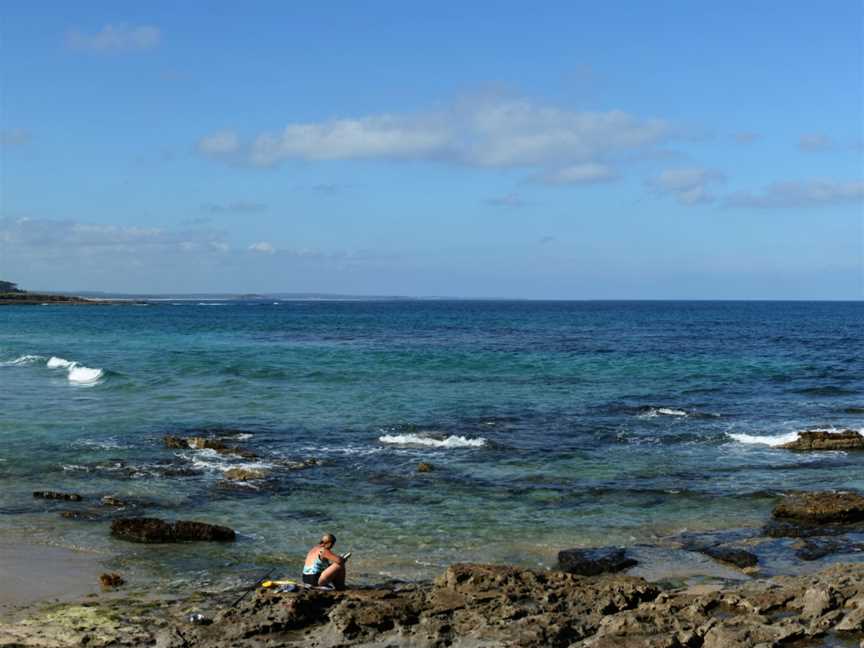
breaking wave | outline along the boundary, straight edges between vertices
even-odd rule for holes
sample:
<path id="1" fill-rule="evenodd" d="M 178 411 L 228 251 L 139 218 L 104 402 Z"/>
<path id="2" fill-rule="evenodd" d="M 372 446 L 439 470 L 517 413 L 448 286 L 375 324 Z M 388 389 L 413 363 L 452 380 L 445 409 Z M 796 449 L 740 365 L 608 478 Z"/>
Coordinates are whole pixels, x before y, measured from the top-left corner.
<path id="1" fill-rule="evenodd" d="M 775 447 L 798 440 L 799 432 L 796 431 L 779 435 L 765 436 L 752 435 L 741 433 L 727 433 L 730 438 L 740 443 L 749 444 L 760 444 Z"/>
<path id="2" fill-rule="evenodd" d="M 70 383 L 85 385 L 91 385 L 100 381 L 105 376 L 104 371 L 100 368 L 92 368 L 84 366 L 76 361 L 70 361 L 59 357 L 53 356 L 46 362 L 48 369 L 65 369 L 67 372 L 67 377 Z"/>
<path id="3" fill-rule="evenodd" d="M 422 446 L 438 448 L 453 448 L 476 447 L 483 447 L 487 445 L 487 441 L 484 437 L 470 438 L 464 436 L 454 435 L 443 437 L 435 437 L 410 433 L 408 434 L 386 434 L 379 437 L 378 441 L 385 444 L 404 445 Z"/>
<path id="4" fill-rule="evenodd" d="M 8 361 L 0 362 L 0 366 L 22 366 L 32 364 L 44 360 L 44 356 L 34 355 L 24 355 L 12 360 Z"/>
<path id="5" fill-rule="evenodd" d="M 73 383 L 82 384 L 91 384 L 99 381 L 104 375 L 103 370 L 98 368 L 90 368 L 82 366 L 74 366 L 69 369 L 68 376 L 68 380 Z"/>
<path id="6" fill-rule="evenodd" d="M 753 435 L 741 433 L 737 434 L 731 433 L 727 433 L 729 437 L 740 443 L 749 444 L 760 444 L 775 447 L 796 441 L 799 437 L 800 431 L 795 431 L 777 435 Z M 820 432 L 837 433 L 842 431 L 842 428 L 829 427 L 827 428 L 810 428 L 803 431 L 810 432 Z M 857 432 L 864 434 L 864 427 Z"/>
<path id="7" fill-rule="evenodd" d="M 55 356 L 52 356 L 47 362 L 47 367 L 52 369 L 55 368 L 65 368 L 67 369 L 75 365 L 75 363 Z"/>

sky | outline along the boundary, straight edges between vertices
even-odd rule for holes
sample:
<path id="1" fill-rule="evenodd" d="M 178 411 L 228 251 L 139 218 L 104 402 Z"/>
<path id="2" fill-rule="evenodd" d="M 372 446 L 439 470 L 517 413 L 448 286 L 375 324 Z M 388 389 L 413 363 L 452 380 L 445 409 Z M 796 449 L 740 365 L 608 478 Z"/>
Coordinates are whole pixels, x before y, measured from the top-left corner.
<path id="1" fill-rule="evenodd" d="M 474 3 L 337 2 L 35 2 L 4 2 L 0 8 L 0 277 L 32 290 L 132 292 L 322 292 L 343 294 L 554 299 L 863 299 L 864 280 L 864 2 L 847 0 L 827 2 L 514 2 Z"/>

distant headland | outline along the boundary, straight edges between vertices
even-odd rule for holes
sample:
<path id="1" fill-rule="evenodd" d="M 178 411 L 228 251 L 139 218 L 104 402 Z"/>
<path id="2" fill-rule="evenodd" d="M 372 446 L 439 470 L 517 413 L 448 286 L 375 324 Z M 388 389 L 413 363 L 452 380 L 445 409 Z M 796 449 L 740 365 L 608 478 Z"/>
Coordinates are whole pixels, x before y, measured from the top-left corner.
<path id="1" fill-rule="evenodd" d="M 103 300 L 83 298 L 78 296 L 61 294 L 28 292 L 19 288 L 16 283 L 0 280 L 0 305 L 29 305 L 52 304 L 87 305 L 97 305 L 113 302 Z"/>

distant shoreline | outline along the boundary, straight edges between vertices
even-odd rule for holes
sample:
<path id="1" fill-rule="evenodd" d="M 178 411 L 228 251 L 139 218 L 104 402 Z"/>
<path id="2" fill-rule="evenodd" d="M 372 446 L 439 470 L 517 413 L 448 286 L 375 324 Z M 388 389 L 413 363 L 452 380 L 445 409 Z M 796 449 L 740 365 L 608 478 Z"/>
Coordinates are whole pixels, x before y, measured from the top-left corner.
<path id="1" fill-rule="evenodd" d="M 130 303 L 130 301 L 110 299 L 96 299 L 65 295 L 21 292 L 22 293 L 0 293 L 0 306 L 15 306 L 38 305 L 46 304 L 53 305 L 108 305 Z"/>

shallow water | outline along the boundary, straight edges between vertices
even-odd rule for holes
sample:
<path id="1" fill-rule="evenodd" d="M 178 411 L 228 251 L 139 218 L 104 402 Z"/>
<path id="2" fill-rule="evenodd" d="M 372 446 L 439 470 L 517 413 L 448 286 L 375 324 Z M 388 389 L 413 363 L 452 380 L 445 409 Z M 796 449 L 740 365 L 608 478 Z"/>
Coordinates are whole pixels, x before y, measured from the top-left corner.
<path id="1" fill-rule="evenodd" d="M 370 577 L 427 578 L 455 559 L 551 566 L 560 547 L 643 543 L 683 531 L 760 526 L 778 494 L 789 489 L 864 488 L 864 453 L 796 454 L 771 446 L 811 427 L 864 429 L 864 303 L 606 302 L 315 302 L 267 301 L 222 302 L 219 308 L 180 302 L 133 306 L 74 307 L 62 306 L 7 307 L 0 310 L 0 531 L 67 546 L 87 546 L 157 572 L 202 574 L 279 562 L 293 570 L 306 548 L 326 529 L 340 537 L 339 548 L 353 550 L 352 568 Z M 66 520 L 56 513 L 69 505 L 33 500 L 30 492 L 41 488 L 142 498 L 155 505 L 148 514 L 226 523 L 242 534 L 234 546 L 140 547 L 109 539 L 107 523 Z M 170 450 L 161 443 L 164 434 L 205 435 L 215 430 L 235 435 L 228 441 L 259 453 L 257 461 L 225 458 L 212 451 Z M 226 489 L 223 471 L 238 465 L 271 469 L 270 480 Z M 321 466 L 291 471 L 280 461 L 320 458 Z M 434 464 L 432 473 L 416 473 L 420 460 Z"/>

